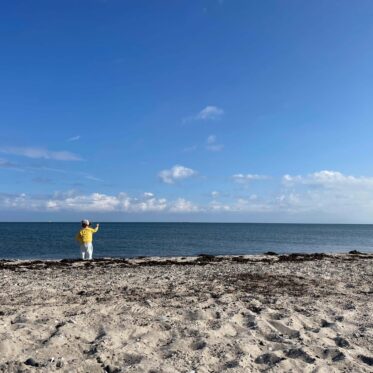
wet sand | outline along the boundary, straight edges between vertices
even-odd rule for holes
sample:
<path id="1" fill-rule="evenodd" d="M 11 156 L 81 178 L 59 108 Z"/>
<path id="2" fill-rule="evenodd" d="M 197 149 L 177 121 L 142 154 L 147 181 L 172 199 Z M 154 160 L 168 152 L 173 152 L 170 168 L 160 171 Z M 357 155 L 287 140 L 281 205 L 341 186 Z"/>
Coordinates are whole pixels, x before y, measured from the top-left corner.
<path id="1" fill-rule="evenodd" d="M 174 258 L 111 259 L 86 262 L 70 260 L 58 261 L 0 261 L 0 372 L 145 372 L 150 373 L 173 372 L 198 373 L 207 372 L 373 372 L 373 255 L 348 254 L 314 255 L 281 255 Z"/>

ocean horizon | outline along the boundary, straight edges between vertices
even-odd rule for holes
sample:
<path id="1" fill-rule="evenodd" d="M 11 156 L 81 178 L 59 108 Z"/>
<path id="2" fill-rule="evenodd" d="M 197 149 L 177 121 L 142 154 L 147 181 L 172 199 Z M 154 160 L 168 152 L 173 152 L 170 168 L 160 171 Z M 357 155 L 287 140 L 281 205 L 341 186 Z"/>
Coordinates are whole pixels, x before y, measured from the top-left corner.
<path id="1" fill-rule="evenodd" d="M 170 223 L 160 222 L 102 222 L 98 233 L 94 237 L 94 257 L 122 257 L 151 256 L 190 256 L 202 254 L 219 255 L 242 255 L 259 254 L 269 251 L 280 253 L 304 253 L 323 252 L 340 253 L 356 250 L 366 252 L 373 252 L 373 226 L 369 224 L 327 224 L 275 223 L 216 223 L 174 222 Z M 80 254 L 79 247 L 75 241 L 75 235 L 80 228 L 80 224 L 75 222 L 0 222 L 0 259 L 63 259 L 78 258 Z"/>

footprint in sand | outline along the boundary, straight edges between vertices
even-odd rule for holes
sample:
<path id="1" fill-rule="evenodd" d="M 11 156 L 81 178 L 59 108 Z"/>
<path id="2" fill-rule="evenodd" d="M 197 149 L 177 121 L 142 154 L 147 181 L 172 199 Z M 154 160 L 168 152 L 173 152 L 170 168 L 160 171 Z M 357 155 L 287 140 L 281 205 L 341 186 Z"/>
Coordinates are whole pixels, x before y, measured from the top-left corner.
<path id="1" fill-rule="evenodd" d="M 194 311 L 187 311 L 185 315 L 185 319 L 191 321 L 195 321 L 200 320 L 204 318 L 204 316 L 202 312 L 198 310 Z"/>
<path id="2" fill-rule="evenodd" d="M 337 362 L 341 361 L 345 359 L 345 354 L 337 349 L 331 348 L 328 348 L 321 350 L 320 354 L 319 354 L 321 358 L 328 360 L 330 360 L 333 362 Z"/>
<path id="3" fill-rule="evenodd" d="M 283 358 L 282 358 L 273 353 L 265 353 L 261 355 L 260 355 L 255 359 L 255 363 L 260 364 L 265 364 L 269 366 L 271 366 L 275 365 L 281 361 L 285 359 Z"/>
<path id="4" fill-rule="evenodd" d="M 230 369 L 235 368 L 239 366 L 239 362 L 236 360 L 233 360 L 229 361 L 224 364 L 224 368 L 226 369 Z"/>
<path id="5" fill-rule="evenodd" d="M 285 352 L 285 354 L 288 358 L 295 359 L 299 359 L 309 364 L 310 364 L 314 363 L 316 359 L 311 357 L 309 354 L 302 350 L 303 349 L 297 348 L 299 349 L 290 349 Z"/>
<path id="6" fill-rule="evenodd" d="M 267 334 L 265 337 L 266 340 L 270 342 L 273 342 L 280 343 L 284 342 L 284 338 L 279 335 L 275 333 L 270 333 L 272 334 Z"/>
<path id="7" fill-rule="evenodd" d="M 294 329 L 292 329 L 288 327 L 282 323 L 281 322 L 272 320 L 268 322 L 278 331 L 282 334 L 287 336 L 290 338 L 299 338 L 300 336 L 300 332 Z"/>
<path id="8" fill-rule="evenodd" d="M 222 326 L 221 322 L 217 320 L 209 320 L 207 324 L 209 328 L 209 329 L 213 330 L 217 330 L 221 328 Z"/>
<path id="9" fill-rule="evenodd" d="M 246 313 L 242 313 L 243 318 L 243 322 L 244 326 L 250 329 L 256 329 L 257 327 L 256 316 L 252 314 Z"/>
<path id="10" fill-rule="evenodd" d="M 358 358 L 364 363 L 370 366 L 373 366 L 373 357 L 369 357 L 364 355 L 358 355 Z"/>
<path id="11" fill-rule="evenodd" d="M 321 322 L 321 327 L 324 328 L 329 328 L 335 326 L 335 323 L 326 321 L 327 320 L 322 319 Z"/>
<path id="12" fill-rule="evenodd" d="M 192 350 L 196 350 L 195 351 L 204 349 L 207 345 L 207 343 L 205 341 L 201 340 L 196 340 L 198 341 L 194 341 L 190 346 Z"/>
<path id="13" fill-rule="evenodd" d="M 345 339 L 339 336 L 338 336 L 334 338 L 334 340 L 337 346 L 342 348 L 346 348 L 350 346 L 349 342 Z"/>
<path id="14" fill-rule="evenodd" d="M 275 313 L 271 315 L 270 316 L 272 320 L 280 320 L 286 318 L 287 316 L 286 314 L 278 312 L 279 313 Z"/>

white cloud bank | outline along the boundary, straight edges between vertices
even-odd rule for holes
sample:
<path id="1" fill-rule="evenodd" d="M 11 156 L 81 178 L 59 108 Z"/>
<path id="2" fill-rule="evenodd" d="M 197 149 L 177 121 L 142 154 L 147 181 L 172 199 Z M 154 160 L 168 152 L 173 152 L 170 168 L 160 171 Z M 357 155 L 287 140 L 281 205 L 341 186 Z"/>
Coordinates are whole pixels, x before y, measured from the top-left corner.
<path id="1" fill-rule="evenodd" d="M 373 222 L 373 177 L 346 175 L 337 171 L 323 170 L 306 175 L 283 175 L 280 186 L 274 187 L 278 190 L 264 196 L 253 194 L 246 197 L 239 196 L 229 201 L 220 200 L 216 198 L 211 202 L 209 208 L 217 212 L 234 212 L 259 214 L 267 217 L 268 221 L 272 221 L 271 217 L 276 217 L 275 221 L 318 222 Z M 270 177 L 264 175 L 248 174 L 236 174 L 233 178 L 237 183 L 244 184 L 249 183 L 254 180 L 263 180 Z"/>
<path id="2" fill-rule="evenodd" d="M 196 171 L 190 168 L 185 167 L 181 165 L 176 165 L 171 168 L 172 169 L 167 169 L 163 170 L 158 173 L 158 176 L 164 183 L 169 184 L 173 184 L 178 181 L 189 178 L 196 175 L 197 173 Z"/>
<path id="3" fill-rule="evenodd" d="M 324 171 L 317 172 L 304 176 L 299 175 L 293 176 L 287 174 L 283 176 L 283 184 L 287 186 L 293 186 L 298 184 L 320 186 L 327 188 L 335 188 L 358 187 L 373 187 L 373 177 L 358 177 L 345 175 L 337 171 L 333 171 L 323 170 Z"/>
<path id="4" fill-rule="evenodd" d="M 150 212 L 169 212 L 178 213 L 199 211 L 198 207 L 191 202 L 183 198 L 179 198 L 171 202 L 165 198 L 158 198 L 152 192 L 147 192 L 138 197 L 132 197 L 125 193 L 120 193 L 116 195 L 111 195 L 102 193 L 80 194 L 73 192 L 56 193 L 51 196 L 37 196 L 23 193 L 18 195 L 4 194 L 0 194 L 0 207 L 3 209 L 8 209 L 26 211 L 51 212 L 71 211 L 78 212 L 94 212 L 98 213 L 121 212 L 135 213 Z"/>
<path id="5" fill-rule="evenodd" d="M 78 161 L 82 160 L 80 156 L 71 152 L 67 151 L 51 151 L 43 148 L 31 147 L 16 147 L 9 146 L 5 147 L 0 147 L 0 153 L 22 156 L 29 158 L 38 159 L 49 159 L 61 161 Z"/>
<path id="6" fill-rule="evenodd" d="M 373 216 L 373 177 L 358 176 L 345 175 L 337 171 L 324 170 L 306 175 L 298 175 L 294 176 L 288 175 L 283 175 L 282 182 L 285 188 L 284 193 L 277 197 L 282 207 L 294 212 L 308 211 L 339 214 L 346 217 L 350 214 L 363 216 L 368 214 Z"/>
<path id="7" fill-rule="evenodd" d="M 275 188 L 271 193 L 262 193 L 256 189 L 256 193 L 247 194 L 247 189 L 243 188 L 241 194 L 235 196 L 230 193 L 213 191 L 204 203 L 196 203 L 182 197 L 171 199 L 157 196 L 149 191 L 139 196 L 131 196 L 126 193 L 111 194 L 99 193 L 86 194 L 73 192 L 61 193 L 45 196 L 26 194 L 0 194 L 0 211 L 18 211 L 62 213 L 68 211 L 73 212 L 112 213 L 116 212 L 140 214 L 145 213 L 173 214 L 190 213 L 196 221 L 206 216 L 213 221 L 215 216 L 221 221 L 228 220 L 233 216 L 242 221 L 315 222 L 358 222 L 371 223 L 373 219 L 373 177 L 345 175 L 337 171 L 328 171 L 324 170 L 307 175 L 284 175 Z M 245 175 L 244 179 L 254 180 L 263 175 L 253 175 L 249 177 L 243 173 L 236 175 Z M 174 183 L 173 178 L 167 174 Z"/>

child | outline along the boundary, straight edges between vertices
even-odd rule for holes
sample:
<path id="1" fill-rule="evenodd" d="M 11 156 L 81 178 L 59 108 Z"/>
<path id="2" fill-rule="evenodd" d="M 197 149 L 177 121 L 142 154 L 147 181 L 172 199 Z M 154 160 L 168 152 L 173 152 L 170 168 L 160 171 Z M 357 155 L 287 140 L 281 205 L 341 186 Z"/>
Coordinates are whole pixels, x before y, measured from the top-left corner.
<path id="1" fill-rule="evenodd" d="M 94 229 L 90 227 L 91 223 L 87 220 L 82 220 L 81 225 L 82 223 L 82 229 L 78 232 L 76 236 L 76 240 L 80 243 L 81 255 L 83 260 L 86 259 L 92 260 L 93 248 L 92 242 L 93 240 L 93 233 L 97 232 L 99 228 L 99 224 L 97 224 L 95 229 Z"/>

